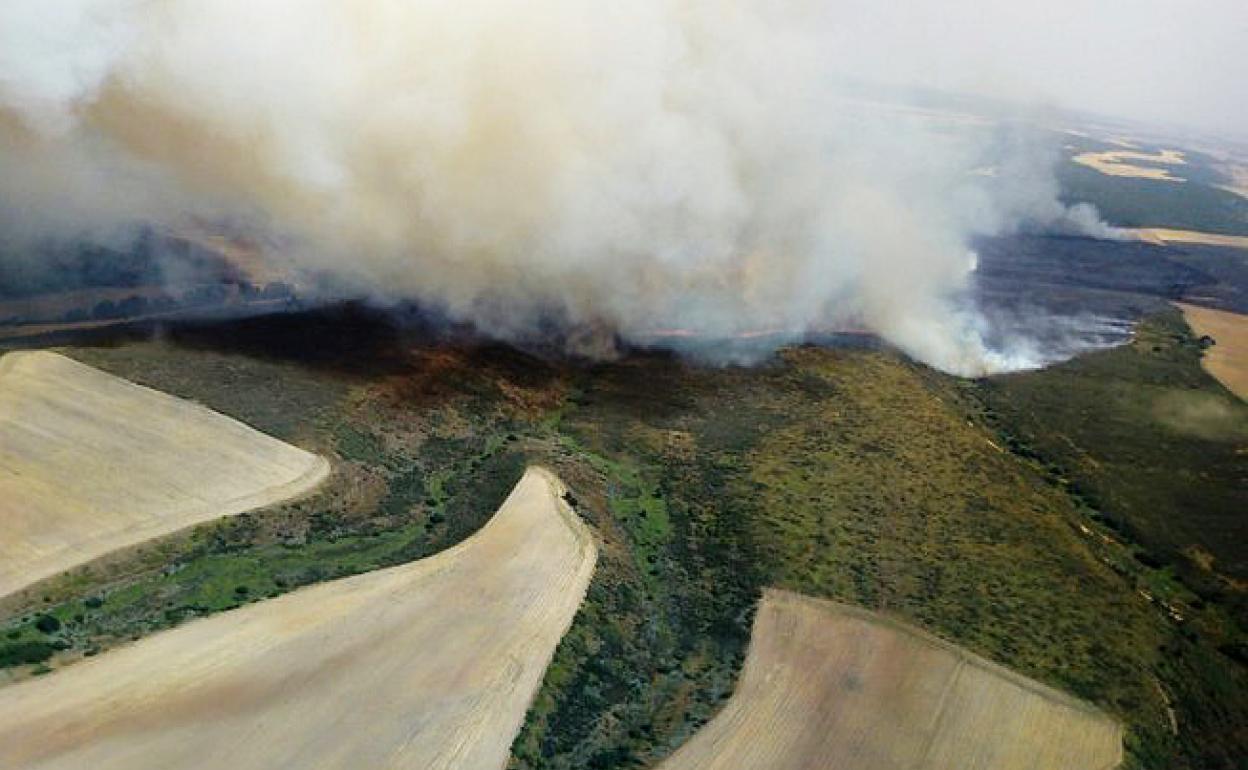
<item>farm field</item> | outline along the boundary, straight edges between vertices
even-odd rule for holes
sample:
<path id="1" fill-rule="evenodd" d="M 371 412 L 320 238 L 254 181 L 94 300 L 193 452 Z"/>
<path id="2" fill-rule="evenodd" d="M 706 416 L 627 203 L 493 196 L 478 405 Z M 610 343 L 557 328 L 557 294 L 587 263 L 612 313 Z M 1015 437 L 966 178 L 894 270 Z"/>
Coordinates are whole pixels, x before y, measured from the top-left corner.
<path id="1" fill-rule="evenodd" d="M 596 547 L 589 532 L 563 500 L 562 484 L 545 470 L 530 468 L 484 529 L 447 551 L 406 565 L 327 583 L 189 624 L 82 663 L 56 675 L 16 684 L 0 693 L 0 766 L 7 768 L 239 768 L 484 768 L 505 766 L 510 745 L 558 641 L 581 603 L 596 561 Z"/>
<path id="2" fill-rule="evenodd" d="M 1189 157 L 1189 164 L 1181 167 L 1184 184 L 1172 180 L 1119 175 L 1111 176 L 1081 163 L 1069 162 L 1057 168 L 1064 201 L 1093 203 L 1108 224 L 1130 228 L 1153 227 L 1240 236 L 1248 235 L 1248 200 L 1238 193 L 1225 189 L 1226 176 L 1206 164 L 1194 165 Z"/>
<path id="3" fill-rule="evenodd" d="M 1139 228 L 1128 231 L 1140 240 L 1161 245 L 1172 243 L 1195 244 L 1233 248 L 1248 249 L 1248 236 L 1238 236 L 1195 231 L 1160 228 Z"/>
<path id="4" fill-rule="evenodd" d="M 664 770 L 703 770 L 747 767 L 822 770 L 938 770 L 1017 770 L 1037 768 L 1108 770 L 1122 761 L 1122 730 L 1116 722 L 1090 707 L 913 628 L 874 613 L 789 592 L 768 590 L 756 615 L 749 653 L 736 691 L 726 708 L 661 766 Z"/>
<path id="5" fill-rule="evenodd" d="M 1188 304 L 1179 304 L 1187 322 L 1197 334 L 1211 336 L 1215 341 L 1215 345 L 1205 350 L 1202 360 L 1202 366 L 1229 390 L 1244 399 L 1248 399 L 1248 317 L 1242 314 L 1205 308 Z"/>
<path id="6" fill-rule="evenodd" d="M 283 501 L 312 489 L 328 475 L 327 460 L 282 442 L 206 408 L 120 379 L 52 352 L 12 352 L 0 359 L 0 598 L 114 550 L 206 521 Z"/>
<path id="7" fill-rule="evenodd" d="M 1074 156 L 1073 162 L 1086 166 L 1108 176 L 1133 177 L 1162 181 L 1181 182 L 1186 181 L 1171 174 L 1169 168 L 1137 165 L 1130 162 L 1137 161 L 1173 166 L 1186 164 L 1183 152 L 1166 149 L 1153 154 L 1127 150 L 1115 150 L 1103 152 L 1087 152 Z"/>

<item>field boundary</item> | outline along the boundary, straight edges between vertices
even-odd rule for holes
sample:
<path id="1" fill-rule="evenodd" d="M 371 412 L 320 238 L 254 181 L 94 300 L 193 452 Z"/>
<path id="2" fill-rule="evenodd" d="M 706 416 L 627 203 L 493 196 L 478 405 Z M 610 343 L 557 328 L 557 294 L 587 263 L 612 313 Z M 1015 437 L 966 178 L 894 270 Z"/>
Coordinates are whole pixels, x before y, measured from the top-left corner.
<path id="1" fill-rule="evenodd" d="M 763 600 L 769 598 L 780 603 L 798 605 L 804 604 L 884 626 L 918 639 L 956 655 L 960 664 L 967 664 L 983 668 L 1024 689 L 1063 705 L 1083 711 L 1089 714 L 1102 717 L 1116 725 L 1121 732 L 1121 723 L 1099 707 L 1023 675 L 1003 665 L 983 657 L 953 642 L 944 639 L 890 614 L 832 600 L 803 594 L 780 588 L 771 587 L 764 589 Z"/>
<path id="2" fill-rule="evenodd" d="M 0 384 L 22 361 L 52 357 L 139 390 L 143 397 L 177 405 L 188 410 L 188 421 L 198 415 L 224 429 L 245 431 L 307 456 L 310 464 L 295 477 L 283 483 L 265 487 L 213 504 L 211 516 L 190 521 L 155 518 L 149 523 L 132 525 L 118 531 L 84 538 L 62 552 L 61 557 L 41 568 L 38 564 L 23 565 L 22 582 L 0 583 L 0 605 L 22 602 L 15 598 L 50 580 L 109 556 L 115 552 L 190 530 L 200 525 L 268 507 L 290 503 L 310 496 L 331 476 L 332 465 L 326 457 L 281 440 L 229 415 L 214 410 L 196 401 L 181 398 L 109 373 L 52 350 L 19 350 L 0 354 Z M 84 560 L 77 559 L 84 551 L 96 554 Z"/>

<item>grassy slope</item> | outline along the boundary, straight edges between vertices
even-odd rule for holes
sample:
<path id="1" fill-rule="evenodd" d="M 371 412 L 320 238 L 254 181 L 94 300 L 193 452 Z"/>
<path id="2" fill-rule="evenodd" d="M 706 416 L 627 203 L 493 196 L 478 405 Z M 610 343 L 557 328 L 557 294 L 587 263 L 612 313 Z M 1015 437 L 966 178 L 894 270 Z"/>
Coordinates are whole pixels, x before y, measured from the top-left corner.
<path id="1" fill-rule="evenodd" d="M 1176 310 L 1148 319 L 1130 346 L 1089 356 L 1040 372 L 1005 377 L 985 384 L 979 394 L 987 408 L 986 416 L 1002 430 L 1002 442 L 1065 490 L 1084 515 L 1105 560 L 1173 619 L 1156 668 L 1177 708 L 1184 752 L 1205 757 L 1206 767 L 1241 767 L 1248 750 L 1248 633 L 1248 598 L 1245 594 L 1248 494 L 1244 457 L 1248 447 L 1248 407 L 1199 368 L 1200 346 Z"/>
<path id="2" fill-rule="evenodd" d="M 1241 581 L 1248 577 L 1248 519 L 1245 515 L 1244 451 L 1248 444 L 1248 408 L 1200 368 L 1201 348 L 1177 311 L 1169 311 L 1141 327 L 1134 344 L 1038 372 L 1000 378 L 985 387 L 986 398 L 1040 453 L 1063 460 L 1071 479 L 1088 489 L 1088 500 L 1111 520 L 1166 561 L 1212 562 L 1215 569 Z"/>
<path id="3" fill-rule="evenodd" d="M 705 709 L 725 693 L 706 655 L 739 656 L 751 605 L 760 586 L 772 584 L 888 610 L 1030 675 L 1099 703 L 1128 721 L 1135 766 L 1173 766 L 1165 701 L 1154 675 L 1169 628 L 1166 619 L 1093 554 L 1078 532 L 1078 513 L 1067 496 L 992 443 L 995 433 L 966 419 L 975 406 L 953 381 L 879 352 L 802 350 L 789 351 L 782 364 L 751 371 L 692 372 L 671 361 L 638 361 L 604 368 L 564 417 L 564 425 L 584 445 L 615 462 L 639 468 L 661 494 L 674 533 L 656 570 L 670 594 L 681 593 L 680 613 L 665 619 L 661 606 L 636 609 L 600 586 L 556 658 L 557 676 L 551 677 L 515 749 L 517 767 L 625 767 L 646 765 L 704 720 Z M 644 670 L 642 693 L 674 692 L 675 703 L 639 712 L 624 687 L 645 652 L 602 654 L 613 627 L 637 613 L 662 629 L 701 626 L 714 645 L 674 658 L 687 682 L 682 688 L 661 670 Z"/>
<path id="4" fill-rule="evenodd" d="M 1133 767 L 1225 767 L 1248 742 L 1231 732 L 1238 675 L 1202 637 L 1192 638 L 1137 592 L 1142 581 L 1165 581 L 1118 546 L 1079 532 L 1090 520 L 1066 485 L 1051 483 L 1037 462 L 1006 450 L 997 425 L 986 425 L 978 386 L 946 378 L 882 352 L 798 349 L 755 369 L 697 369 L 665 356 L 638 356 L 596 368 L 550 366 L 507 350 L 426 349 L 377 376 L 359 377 L 360 366 L 320 360 L 314 368 L 202 349 L 144 343 L 77 351 L 86 360 L 241 416 L 258 427 L 341 456 L 340 473 L 320 497 L 211 526 L 54 582 L 35 603 L 62 624 L 49 634 L 36 629 L 37 613 L 25 610 L 0 627 L 25 660 L 31 643 L 69 645 L 53 664 L 180 621 L 314 581 L 433 553 L 475 529 L 502 499 L 526 459 L 558 469 L 603 540 L 602 556 L 586 602 L 561 646 L 512 754 L 514 767 L 643 767 L 665 755 L 714 714 L 730 693 L 743 658 L 753 607 L 762 586 L 772 584 L 890 611 L 1030 675 L 1095 701 L 1128 721 Z M 1171 737 L 1166 698 L 1174 699 L 1182 738 Z M 1171 665 L 1173 650 L 1206 666 Z"/>
<path id="5" fill-rule="evenodd" d="M 1179 183 L 1128 177 L 1111 177 L 1081 165 L 1068 162 L 1060 165 L 1058 173 L 1063 199 L 1070 203 L 1085 202 L 1094 204 L 1109 224 L 1125 227 L 1164 227 L 1234 235 L 1248 235 L 1248 200 L 1232 192 L 1195 181 Z M 1183 177 L 1183 167 L 1175 167 L 1175 172 Z"/>

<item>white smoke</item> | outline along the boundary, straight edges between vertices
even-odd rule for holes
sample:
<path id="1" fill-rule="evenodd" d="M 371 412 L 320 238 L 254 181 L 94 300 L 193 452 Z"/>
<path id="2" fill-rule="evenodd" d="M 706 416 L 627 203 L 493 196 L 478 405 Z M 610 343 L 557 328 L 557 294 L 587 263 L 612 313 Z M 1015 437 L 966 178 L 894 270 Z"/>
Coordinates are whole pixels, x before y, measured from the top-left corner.
<path id="1" fill-rule="evenodd" d="M 1037 223 L 1094 231 L 1102 225 L 1093 212 L 1060 206 L 1045 154 L 1002 146 L 1000 128 L 951 132 L 942 124 L 864 105 L 840 93 L 836 53 L 825 50 L 830 16 L 808 0 L 636 0 L 623 4 L 534 0 L 8 0 L 0 8 L 0 227 L 67 236 L 138 220 L 166 225 L 223 217 L 281 237 L 303 268 L 329 272 L 344 289 L 429 303 L 500 336 L 524 335 L 545 319 L 611 330 L 627 339 L 674 327 L 722 337 L 758 329 L 801 330 L 847 324 L 866 326 L 917 358 L 952 373 L 973 374 L 1025 365 L 1015 355 L 987 348 L 979 315 L 955 300 L 973 266 L 970 239 Z M 993 178 L 967 173 L 988 163 L 999 170 Z"/>

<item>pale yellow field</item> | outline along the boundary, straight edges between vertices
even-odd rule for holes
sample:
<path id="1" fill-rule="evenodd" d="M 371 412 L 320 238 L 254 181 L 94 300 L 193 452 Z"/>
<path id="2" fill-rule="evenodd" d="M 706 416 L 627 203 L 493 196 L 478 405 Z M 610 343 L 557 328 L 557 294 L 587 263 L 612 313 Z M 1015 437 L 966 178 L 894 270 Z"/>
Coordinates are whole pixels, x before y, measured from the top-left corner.
<path id="1" fill-rule="evenodd" d="M 1206 350 L 1202 358 L 1202 366 L 1229 390 L 1244 399 L 1248 399 L 1248 315 L 1180 303 L 1176 303 L 1183 312 L 1188 323 L 1198 335 L 1207 335 L 1213 338 L 1216 344 Z"/>
<path id="2" fill-rule="evenodd" d="M 546 471 L 531 468 L 485 528 L 452 549 L 418 562 L 315 586 L 170 630 L 47 676 L 0 689 L 0 767 L 7 769 L 176 770 L 360 769 L 480 770 L 505 767 L 512 742 L 558 642 L 570 624 L 588 586 L 598 552 L 589 531 L 561 499 L 562 485 Z"/>
<path id="3" fill-rule="evenodd" d="M 1231 164 L 1223 169 L 1231 179 L 1230 184 L 1224 185 L 1223 189 L 1233 192 L 1243 197 L 1248 198 L 1248 166 L 1237 165 Z"/>
<path id="4" fill-rule="evenodd" d="M 1170 165 L 1186 165 L 1183 152 L 1165 149 L 1153 154 L 1129 150 L 1081 153 L 1073 158 L 1073 162 L 1089 167 L 1103 174 L 1112 176 L 1133 177 L 1176 182 L 1185 182 L 1183 178 L 1173 176 L 1169 169 L 1135 165 L 1125 161 L 1137 160 Z"/>
<path id="5" fill-rule="evenodd" d="M 1137 228 L 1125 230 L 1140 240 L 1161 245 L 1172 243 L 1186 243 L 1248 249 L 1248 236 L 1239 236 L 1162 228 Z"/>
<path id="6" fill-rule="evenodd" d="M 737 689 L 724 710 L 660 766 L 665 770 L 1065 770 L 1107 770 L 1122 762 L 1122 730 L 1115 721 L 1086 705 L 893 620 L 855 608 L 780 591 L 768 591 L 756 616 L 750 650 Z"/>
<path id="7" fill-rule="evenodd" d="M 204 407 L 138 386 L 51 352 L 12 352 L 0 359 L 0 597 L 122 547 L 173 532 L 199 522 L 267 505 L 307 492 L 327 476 L 329 467 L 324 459 L 284 443 Z"/>

